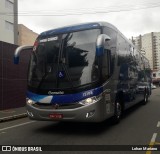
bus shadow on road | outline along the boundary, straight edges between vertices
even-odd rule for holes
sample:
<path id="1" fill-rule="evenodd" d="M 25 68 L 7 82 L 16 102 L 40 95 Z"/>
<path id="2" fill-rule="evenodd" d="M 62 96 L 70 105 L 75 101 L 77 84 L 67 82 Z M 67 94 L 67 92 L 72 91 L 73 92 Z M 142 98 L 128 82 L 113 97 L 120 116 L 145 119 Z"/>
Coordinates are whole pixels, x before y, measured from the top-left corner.
<path id="1" fill-rule="evenodd" d="M 147 104 L 144 105 L 143 102 L 140 102 L 125 110 L 123 116 L 122 115 L 122 120 L 130 117 L 130 115 L 134 114 L 135 112 L 135 115 L 137 111 L 142 109 L 151 102 L 150 101 L 149 99 L 147 103 Z"/>
<path id="2" fill-rule="evenodd" d="M 36 129 L 35 131 L 37 134 L 37 132 L 49 134 L 68 134 L 85 135 L 99 134 L 103 133 L 108 130 L 111 129 L 112 125 L 112 123 L 111 119 L 108 119 L 103 122 L 97 123 L 93 123 L 77 122 L 58 122 L 48 123 L 50 124 L 43 127 Z"/>

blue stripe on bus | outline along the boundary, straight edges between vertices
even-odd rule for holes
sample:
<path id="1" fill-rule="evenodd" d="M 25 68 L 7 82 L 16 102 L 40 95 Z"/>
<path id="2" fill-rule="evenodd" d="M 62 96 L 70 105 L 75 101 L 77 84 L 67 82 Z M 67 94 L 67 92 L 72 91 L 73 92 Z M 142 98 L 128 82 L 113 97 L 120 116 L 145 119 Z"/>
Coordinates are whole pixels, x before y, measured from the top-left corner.
<path id="1" fill-rule="evenodd" d="M 30 100 L 31 99 L 36 102 L 40 102 L 42 99 L 46 99 L 47 101 L 47 98 L 52 96 L 51 102 L 47 102 L 49 103 L 53 103 L 52 104 L 56 103 L 56 104 L 58 103 L 63 104 L 68 103 L 72 103 L 77 102 L 90 97 L 99 95 L 100 94 L 103 92 L 103 87 L 99 87 L 94 89 L 89 90 L 74 94 L 58 95 L 41 95 L 33 93 L 29 91 L 27 92 L 27 96 Z"/>
<path id="2" fill-rule="evenodd" d="M 104 52 L 104 47 L 103 46 L 99 46 L 97 47 L 96 48 L 96 56 L 102 56 Z"/>
<path id="3" fill-rule="evenodd" d="M 43 36 L 52 35 L 61 33 L 65 33 L 75 31 L 88 29 L 92 28 L 96 28 L 100 26 L 100 24 L 98 23 L 90 23 L 88 24 L 76 25 L 65 27 L 55 29 L 44 32 L 39 35 Z"/>

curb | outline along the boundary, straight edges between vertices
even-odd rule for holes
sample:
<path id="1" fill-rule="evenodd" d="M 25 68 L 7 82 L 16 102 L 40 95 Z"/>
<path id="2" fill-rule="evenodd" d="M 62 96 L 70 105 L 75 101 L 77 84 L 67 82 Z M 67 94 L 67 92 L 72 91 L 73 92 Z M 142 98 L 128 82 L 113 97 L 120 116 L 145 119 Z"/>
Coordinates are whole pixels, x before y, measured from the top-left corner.
<path id="1" fill-rule="evenodd" d="M 4 122 L 18 119 L 27 117 L 27 113 L 22 113 L 24 114 L 20 114 L 6 117 L 0 118 L 0 123 Z"/>

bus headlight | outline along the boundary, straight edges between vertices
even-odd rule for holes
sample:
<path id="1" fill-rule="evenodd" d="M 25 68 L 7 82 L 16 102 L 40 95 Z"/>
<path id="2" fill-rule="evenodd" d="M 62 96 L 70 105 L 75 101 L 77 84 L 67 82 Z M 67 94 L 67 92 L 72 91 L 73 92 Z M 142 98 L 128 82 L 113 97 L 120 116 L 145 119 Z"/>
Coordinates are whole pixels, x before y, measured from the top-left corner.
<path id="1" fill-rule="evenodd" d="M 32 100 L 30 99 L 29 99 L 25 102 L 29 105 L 32 105 L 36 103 Z"/>
<path id="2" fill-rule="evenodd" d="M 101 99 L 102 97 L 102 95 L 97 95 L 99 96 L 96 96 L 84 99 L 84 100 L 79 101 L 79 104 L 84 105 L 89 105 L 95 103 Z"/>

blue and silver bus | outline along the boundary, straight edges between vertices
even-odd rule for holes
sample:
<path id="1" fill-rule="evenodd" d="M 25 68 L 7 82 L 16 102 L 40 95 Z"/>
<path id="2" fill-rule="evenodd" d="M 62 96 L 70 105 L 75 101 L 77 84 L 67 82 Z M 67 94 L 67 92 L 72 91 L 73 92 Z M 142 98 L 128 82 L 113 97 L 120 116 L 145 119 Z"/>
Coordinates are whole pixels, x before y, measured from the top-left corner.
<path id="1" fill-rule="evenodd" d="M 149 62 L 147 62 L 142 54 L 136 50 L 135 46 L 130 42 L 125 37 L 116 27 L 109 23 L 105 22 L 94 22 L 68 26 L 43 32 L 37 38 L 33 46 L 22 46 L 17 48 L 15 52 L 14 59 L 15 64 L 19 64 L 19 56 L 22 50 L 31 50 L 31 55 L 28 73 L 27 98 L 26 100 L 27 108 L 27 112 L 30 119 L 39 120 L 66 121 L 91 122 L 100 122 L 111 117 L 113 118 L 114 122 L 119 122 L 123 111 L 137 103 L 142 102 L 146 104 L 151 93 L 150 86 L 150 80 L 147 78 L 151 75 L 145 70 L 150 70 L 149 66 Z"/>

